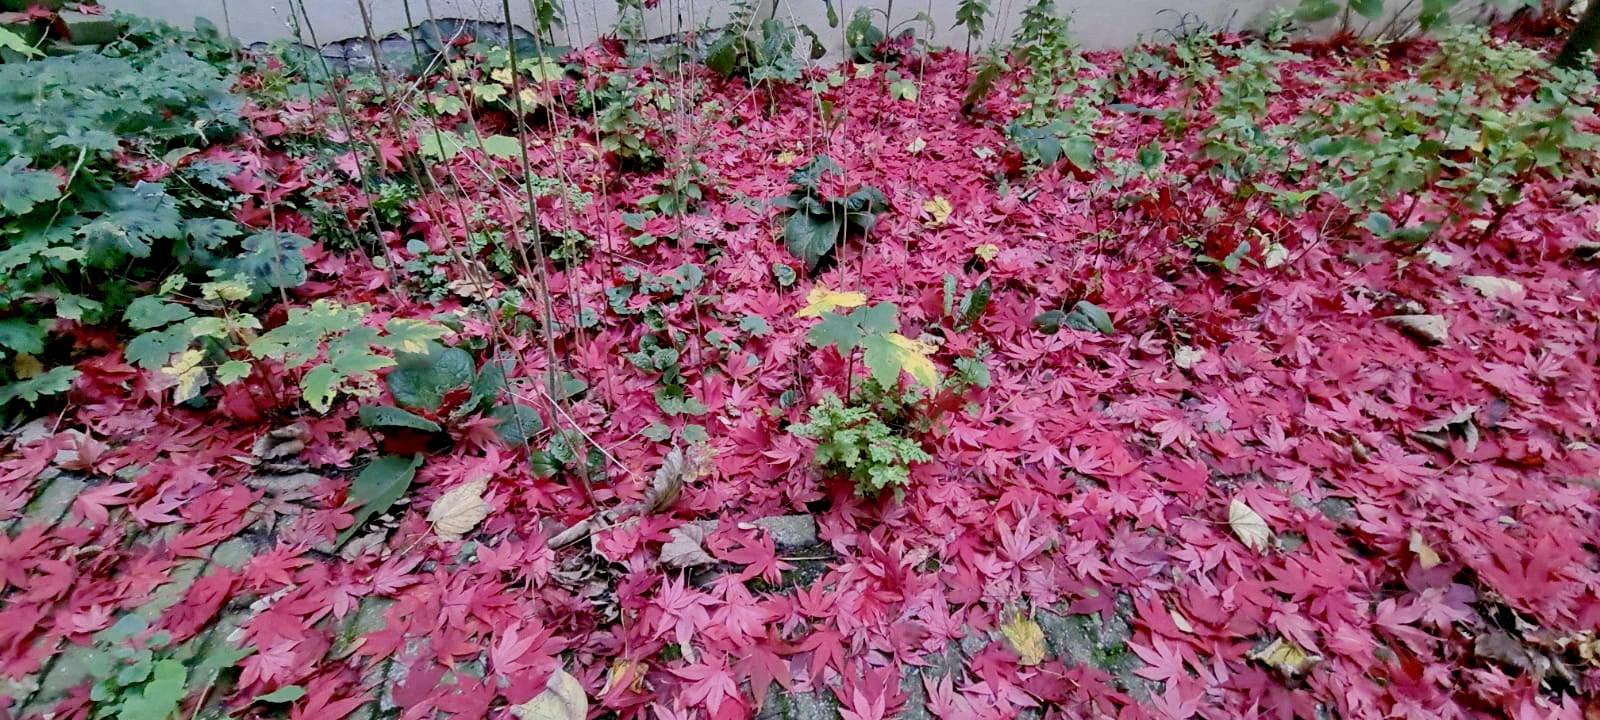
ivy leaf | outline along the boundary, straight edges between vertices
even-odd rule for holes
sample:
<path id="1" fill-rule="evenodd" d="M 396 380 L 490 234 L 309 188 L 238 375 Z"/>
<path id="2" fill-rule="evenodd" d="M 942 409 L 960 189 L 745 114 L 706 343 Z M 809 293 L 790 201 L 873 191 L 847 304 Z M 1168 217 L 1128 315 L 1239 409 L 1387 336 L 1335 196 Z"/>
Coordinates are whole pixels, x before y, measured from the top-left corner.
<path id="1" fill-rule="evenodd" d="M 230 360 L 221 364 L 215 371 L 215 377 L 220 384 L 228 385 L 248 377 L 252 370 L 252 366 L 247 362 L 240 360 Z"/>
<path id="2" fill-rule="evenodd" d="M 20 319 L 12 319 L 0 320 L 0 348 L 9 348 L 11 351 L 38 355 L 44 351 L 44 340 L 47 333 L 45 325 Z"/>
<path id="3" fill-rule="evenodd" d="M 884 388 L 897 387 L 900 373 L 905 371 L 925 387 L 931 390 L 938 388 L 938 376 L 936 368 L 928 356 L 935 349 L 928 344 L 916 341 L 897 333 L 882 333 L 864 336 L 861 343 L 864 353 L 864 360 L 874 379 Z"/>
<path id="4" fill-rule="evenodd" d="M 447 392 L 472 384 L 476 374 L 475 364 L 470 354 L 458 348 L 446 348 L 435 344 L 428 354 L 399 353 L 397 367 L 388 374 L 386 382 L 397 403 L 403 406 L 435 411 L 440 407 Z"/>
<path id="5" fill-rule="evenodd" d="M 1096 162 L 1095 144 L 1092 138 L 1080 135 L 1067 138 L 1062 145 L 1062 152 L 1072 164 L 1082 170 L 1087 171 L 1093 170 Z"/>
<path id="6" fill-rule="evenodd" d="M 363 426 L 370 428 L 393 427 L 401 427 L 436 433 L 442 431 L 442 427 L 435 422 L 400 408 L 386 405 L 369 406 L 360 407 L 358 415 Z"/>
<path id="7" fill-rule="evenodd" d="M 336 540 L 336 546 L 342 546 L 371 518 L 389 509 L 408 489 L 422 460 L 422 454 L 411 456 L 384 455 L 368 464 L 351 482 L 350 493 L 350 502 L 355 506 L 352 525 L 341 532 Z"/>
<path id="8" fill-rule="evenodd" d="M 60 198 L 60 179 L 51 172 L 34 170 L 27 168 L 30 159 L 19 156 L 13 158 L 0 168 L 0 209 L 13 216 L 23 216 L 39 204 Z"/>
<path id="9" fill-rule="evenodd" d="M 331 406 L 332 401 L 337 392 L 337 387 L 340 382 L 340 377 L 330 363 L 318 363 L 303 375 L 300 385 L 303 398 L 313 409 L 320 413 L 326 412 Z"/>
<path id="10" fill-rule="evenodd" d="M 826 312 L 830 312 L 840 307 L 849 308 L 858 307 L 866 302 L 867 296 L 860 292 L 843 292 L 831 290 L 824 285 L 818 284 L 809 291 L 807 297 L 807 305 L 796 314 L 795 318 L 819 317 Z"/>

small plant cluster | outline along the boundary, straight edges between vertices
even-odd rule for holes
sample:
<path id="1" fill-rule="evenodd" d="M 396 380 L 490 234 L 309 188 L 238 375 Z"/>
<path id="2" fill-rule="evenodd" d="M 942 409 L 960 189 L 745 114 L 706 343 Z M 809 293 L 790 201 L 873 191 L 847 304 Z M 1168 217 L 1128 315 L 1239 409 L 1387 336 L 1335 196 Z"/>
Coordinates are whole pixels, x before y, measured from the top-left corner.
<path id="1" fill-rule="evenodd" d="M 869 405 L 847 405 L 835 394 L 827 392 L 809 412 L 808 422 L 789 426 L 790 432 L 798 436 L 819 440 L 815 454 L 816 462 L 824 468 L 845 475 L 855 482 L 858 494 L 874 497 L 886 489 L 892 490 L 897 501 L 903 497 L 905 486 L 909 484 L 911 465 L 932 460 L 919 441 L 909 437 L 884 422 L 877 409 Z"/>
<path id="2" fill-rule="evenodd" d="M 801 78 L 803 65 L 795 58 L 800 32 L 810 41 L 811 57 L 818 58 L 825 49 L 813 31 L 805 25 L 793 27 L 772 16 L 756 20 L 756 3 L 751 0 L 739 0 L 733 4 L 728 22 L 719 36 L 706 47 L 704 65 L 723 78 L 741 77 L 754 84 L 794 83 Z"/>
<path id="3" fill-rule="evenodd" d="M 432 439 L 450 429 L 460 429 L 476 419 L 488 419 L 496 433 L 508 446 L 523 446 L 543 428 L 542 421 L 537 411 L 526 404 L 501 401 L 500 397 L 507 389 L 517 367 L 514 359 L 486 362 L 479 366 L 467 350 L 429 341 L 420 352 L 397 352 L 394 365 L 385 375 L 384 382 L 395 405 L 364 405 L 359 412 L 362 424 L 370 428 L 388 430 L 403 429 L 417 431 Z"/>
<path id="4" fill-rule="evenodd" d="M 1018 98 L 1024 105 L 1023 112 L 1006 127 L 1007 133 L 1025 162 L 1036 168 L 1052 167 L 1064 158 L 1081 173 L 1091 172 L 1098 163 L 1097 124 L 1102 118 L 1100 108 L 1109 100 L 1103 81 L 1087 74 L 1091 67 L 1071 42 L 1067 19 L 1060 14 L 1052 0 L 1032 0 L 1024 9 L 1020 25 L 1013 38 L 1012 64 L 1028 69 Z M 976 78 L 974 89 L 986 92 L 987 74 L 1000 66 L 992 61 Z M 977 100 L 970 90 L 967 105 L 971 106 Z"/>
<path id="5" fill-rule="evenodd" d="M 841 174 L 842 170 L 832 159 L 824 155 L 819 155 L 791 174 L 790 182 L 793 187 L 789 195 L 778 200 L 775 204 L 788 210 L 783 232 L 784 243 L 790 252 L 805 263 L 813 273 L 830 257 L 841 240 L 853 233 L 869 233 L 875 225 L 878 215 L 888 209 L 887 199 L 880 190 L 871 186 L 865 186 L 845 196 L 828 195 L 821 189 L 825 174 Z"/>

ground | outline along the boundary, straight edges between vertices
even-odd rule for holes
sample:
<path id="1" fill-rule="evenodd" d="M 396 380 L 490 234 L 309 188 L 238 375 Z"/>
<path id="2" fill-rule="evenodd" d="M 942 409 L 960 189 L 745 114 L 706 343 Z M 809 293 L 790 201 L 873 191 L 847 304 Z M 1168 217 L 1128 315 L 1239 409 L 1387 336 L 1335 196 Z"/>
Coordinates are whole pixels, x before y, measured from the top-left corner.
<path id="1" fill-rule="evenodd" d="M 704 74 L 698 112 L 659 116 L 668 169 L 693 151 L 702 198 L 687 212 L 636 214 L 673 170 L 624 168 L 596 137 L 553 114 L 526 142 L 531 170 L 561 188 L 524 203 L 520 160 L 467 149 L 421 163 L 442 187 L 417 194 L 379 248 L 350 248 L 299 211 L 253 200 L 241 214 L 312 236 L 310 279 L 291 299 L 367 303 L 366 323 L 450 314 L 445 340 L 485 360 L 516 359 L 509 394 L 542 414 L 533 448 L 582 448 L 554 470 L 470 416 L 425 439 L 367 429 L 356 417 L 362 403 L 390 402 L 392 384 L 319 413 L 281 394 L 290 371 L 172 403 L 173 376 L 128 365 L 114 341 L 83 357 L 71 404 L 18 430 L 0 467 L 0 691 L 17 717 L 87 717 L 111 627 L 186 665 L 191 702 L 208 717 L 513 717 L 570 717 L 552 689 L 570 674 L 594 717 L 698 718 L 1322 718 L 1593 717 L 1600 712 L 1600 575 L 1596 368 L 1600 358 L 1600 215 L 1589 170 L 1532 178 L 1503 214 L 1387 198 L 1385 215 L 1440 225 L 1423 239 L 1383 236 L 1329 197 L 1307 196 L 1293 214 L 1245 192 L 1202 150 L 1208 113 L 1183 127 L 1136 109 L 1208 107 L 1218 90 L 1151 73 L 1127 81 L 1096 123 L 1096 167 L 1029 166 L 1004 133 L 1017 101 L 1002 90 L 965 113 L 970 57 L 941 53 L 814 74 L 827 107 L 802 83 L 754 88 Z M 818 441 L 789 432 L 825 394 L 862 388 L 871 358 L 808 342 L 819 287 L 897 306 L 896 330 L 933 361 L 943 389 L 893 373 L 909 409 L 892 424 L 928 452 L 901 489 L 862 496 L 851 479 L 812 461 Z M 433 131 L 396 122 L 382 104 L 359 104 L 353 130 L 326 100 L 254 104 L 245 140 L 204 152 L 241 162 L 234 184 L 254 197 L 375 170 L 404 176 Z M 819 153 L 838 164 L 819 192 L 838 197 L 872 185 L 885 196 L 875 226 L 848 234 L 814 271 L 784 245 L 790 175 Z M 1403 77 L 1434 51 L 1313 46 L 1285 70 L 1265 116 L 1286 118 L 1331 77 Z M 352 478 L 379 454 L 424 453 L 406 495 L 341 545 Z M 581 252 L 502 273 L 468 236 L 482 219 L 588 241 Z M 323 168 L 294 157 L 294 138 L 366 132 L 376 153 Z M 1112 182 L 1114 160 L 1129 162 L 1158 147 L 1159 170 Z M 1103 52 L 1075 72 L 1110 78 L 1122 55 Z M 957 360 L 977 358 L 989 377 L 956 385 Z M 960 299 L 986 282 L 988 305 L 963 317 Z M 524 294 L 491 315 L 483 300 L 520 287 Z M 627 356 L 650 347 L 674 349 L 669 363 Z M 560 546 L 551 539 L 588 519 L 587 532 Z M 477 118 L 486 133 L 508 132 L 501 117 Z M 595 50 L 583 62 L 621 64 Z"/>

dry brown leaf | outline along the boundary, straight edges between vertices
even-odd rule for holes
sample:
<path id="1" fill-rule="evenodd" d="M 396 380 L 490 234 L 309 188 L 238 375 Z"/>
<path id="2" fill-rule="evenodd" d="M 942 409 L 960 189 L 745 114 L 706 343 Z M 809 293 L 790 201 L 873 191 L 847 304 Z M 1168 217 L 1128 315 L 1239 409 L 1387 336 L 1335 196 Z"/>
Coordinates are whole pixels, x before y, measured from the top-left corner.
<path id="1" fill-rule="evenodd" d="M 510 707 L 512 715 L 520 720 L 585 720 L 588 712 L 588 697 L 581 683 L 571 675 L 563 670 L 557 668 L 551 676 L 544 691 L 527 702 Z"/>
<path id="2" fill-rule="evenodd" d="M 1041 627 L 1032 619 L 1022 612 L 1018 612 L 1001 625 L 1001 631 L 1019 656 L 1019 663 L 1024 666 L 1032 666 L 1043 662 L 1047 654 L 1046 640 Z"/>
<path id="3" fill-rule="evenodd" d="M 480 478 L 450 489 L 436 501 L 429 510 L 427 518 L 440 538 L 449 541 L 459 540 L 474 529 L 488 514 L 492 507 L 483 499 L 488 483 L 488 478 Z"/>
<path id="4" fill-rule="evenodd" d="M 1421 567 L 1426 570 L 1438 566 L 1442 561 L 1437 552 L 1428 545 L 1422 535 L 1416 531 L 1411 531 L 1409 539 L 1409 549 L 1417 555 Z"/>
<path id="5" fill-rule="evenodd" d="M 310 438 L 310 427 L 305 423 L 296 423 L 270 431 L 259 438 L 252 447 L 252 455 L 259 460 L 277 460 L 299 455 L 305 448 Z"/>
<path id="6" fill-rule="evenodd" d="M 653 479 L 651 487 L 643 502 L 644 514 L 653 514 L 663 512 L 670 508 L 686 484 L 705 474 L 710 468 L 710 456 L 704 446 L 694 445 L 687 448 L 675 447 L 667 453 Z"/>
<path id="7" fill-rule="evenodd" d="M 661 550 L 660 559 L 663 564 L 671 568 L 678 569 L 710 564 L 717 562 L 704 549 L 703 545 L 707 532 L 704 527 L 694 523 L 687 523 L 670 531 L 669 540 Z"/>
<path id="8" fill-rule="evenodd" d="M 1272 540 L 1273 534 L 1263 517 L 1241 500 L 1235 498 L 1229 505 L 1229 525 L 1237 537 L 1247 546 L 1258 551 L 1264 551 Z"/>
<path id="9" fill-rule="evenodd" d="M 1438 344 L 1446 342 L 1449 338 L 1449 321 L 1442 316 L 1430 314 L 1404 314 L 1391 316 L 1383 319 L 1397 325 L 1414 336 L 1428 342 Z"/>
<path id="10" fill-rule="evenodd" d="M 1521 297 L 1524 293 L 1524 286 L 1518 281 L 1487 275 L 1462 275 L 1459 279 L 1462 284 L 1477 291 L 1482 296 L 1489 299 L 1510 298 Z"/>
<path id="11" fill-rule="evenodd" d="M 1289 640 L 1280 637 L 1275 639 L 1267 646 L 1248 655 L 1250 659 L 1257 660 L 1277 670 L 1286 676 L 1292 677 L 1303 673 L 1322 660 L 1322 656 L 1311 653 Z"/>

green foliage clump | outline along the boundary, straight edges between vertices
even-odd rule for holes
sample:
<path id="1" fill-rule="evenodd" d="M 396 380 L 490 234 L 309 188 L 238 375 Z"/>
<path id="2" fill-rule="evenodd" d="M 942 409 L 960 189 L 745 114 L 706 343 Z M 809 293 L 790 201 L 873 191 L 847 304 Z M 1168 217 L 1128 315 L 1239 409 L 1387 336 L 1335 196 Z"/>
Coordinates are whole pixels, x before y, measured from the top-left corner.
<path id="1" fill-rule="evenodd" d="M 885 423 L 871 406 L 846 405 L 836 394 L 828 393 L 809 412 L 808 422 L 791 426 L 790 431 L 795 435 L 818 440 L 815 459 L 824 469 L 850 477 L 856 484 L 857 492 L 865 497 L 875 495 L 886 489 L 893 489 L 898 500 L 908 483 L 911 465 L 933 459 L 916 440 L 903 435 Z"/>
<path id="2" fill-rule="evenodd" d="M 820 154 L 790 175 L 790 181 L 793 187 L 789 195 L 778 200 L 776 204 L 789 210 L 783 233 L 786 246 L 792 254 L 804 261 L 810 270 L 815 271 L 843 238 L 852 232 L 867 233 L 875 226 L 878 215 L 888 209 L 888 199 L 875 187 L 865 186 L 846 196 L 827 195 L 820 187 L 825 173 L 841 174 L 839 166 L 829 157 Z"/>

